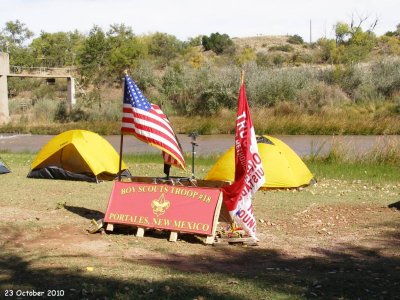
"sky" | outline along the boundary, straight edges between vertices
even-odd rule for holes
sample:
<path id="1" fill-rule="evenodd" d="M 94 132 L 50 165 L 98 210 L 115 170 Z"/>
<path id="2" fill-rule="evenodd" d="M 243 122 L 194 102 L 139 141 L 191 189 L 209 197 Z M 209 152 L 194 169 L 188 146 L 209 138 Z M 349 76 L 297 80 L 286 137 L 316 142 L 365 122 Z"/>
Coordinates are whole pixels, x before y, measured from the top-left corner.
<path id="1" fill-rule="evenodd" d="M 61 31 L 65 32 L 77 30 L 84 34 L 88 34 L 95 24 L 107 31 L 112 24 L 124 24 L 132 28 L 135 34 L 139 35 L 160 32 L 172 34 L 183 41 L 199 35 L 208 35 L 214 32 L 227 33 L 231 38 L 264 35 L 299 35 L 307 42 L 316 40 L 322 37 L 333 38 L 334 34 L 333 26 L 338 22 L 350 23 L 352 19 L 357 23 L 362 19 L 366 18 L 362 26 L 365 31 L 375 20 L 379 20 L 374 30 L 377 35 L 381 35 L 388 31 L 394 31 L 400 22 L 400 0 L 304 0 L 204 0 L 198 1 L 190 0 L 0 0 L 0 30 L 4 29 L 6 22 L 19 20 L 27 26 L 38 37 L 42 31 L 51 33 Z"/>

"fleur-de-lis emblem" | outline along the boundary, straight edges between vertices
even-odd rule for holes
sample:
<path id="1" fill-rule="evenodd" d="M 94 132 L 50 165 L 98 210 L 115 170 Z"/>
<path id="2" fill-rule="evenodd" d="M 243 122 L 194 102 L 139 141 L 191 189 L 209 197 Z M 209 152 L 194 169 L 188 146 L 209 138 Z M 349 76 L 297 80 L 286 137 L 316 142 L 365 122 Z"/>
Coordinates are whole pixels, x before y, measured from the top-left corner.
<path id="1" fill-rule="evenodd" d="M 170 207 L 170 203 L 167 199 L 166 201 L 164 194 L 160 194 L 162 195 L 157 199 L 152 200 L 151 205 L 153 212 L 157 217 L 164 214 L 166 210 Z"/>

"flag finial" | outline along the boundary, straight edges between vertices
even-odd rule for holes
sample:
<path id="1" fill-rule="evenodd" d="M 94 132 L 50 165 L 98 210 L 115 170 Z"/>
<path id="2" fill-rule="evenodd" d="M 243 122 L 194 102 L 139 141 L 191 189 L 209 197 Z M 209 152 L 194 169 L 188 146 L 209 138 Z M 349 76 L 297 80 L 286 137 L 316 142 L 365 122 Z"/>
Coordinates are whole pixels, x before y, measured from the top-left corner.
<path id="1" fill-rule="evenodd" d="M 124 75 L 128 75 L 128 70 L 126 68 L 124 71 Z"/>

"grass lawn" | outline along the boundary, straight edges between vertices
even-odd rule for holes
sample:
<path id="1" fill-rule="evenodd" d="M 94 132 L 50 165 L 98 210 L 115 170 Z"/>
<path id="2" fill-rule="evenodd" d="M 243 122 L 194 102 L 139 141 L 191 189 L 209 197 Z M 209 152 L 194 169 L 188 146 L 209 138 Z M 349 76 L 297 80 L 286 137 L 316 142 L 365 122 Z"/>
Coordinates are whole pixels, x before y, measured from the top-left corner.
<path id="1" fill-rule="evenodd" d="M 202 238 L 186 234 L 179 234 L 177 242 L 168 242 L 169 232 L 146 232 L 143 238 L 135 237 L 135 228 L 127 228 L 104 234 L 88 234 L 86 230 L 90 225 L 90 220 L 102 218 L 106 209 L 113 182 L 92 183 L 25 178 L 35 154 L 19 153 L 1 153 L 1 158 L 12 168 L 12 173 L 0 176 L 1 195 L 0 200 L 0 298 L 25 299 L 39 292 L 49 293 L 55 299 L 296 299 L 400 299 L 400 209 L 391 206 L 400 205 L 400 192 L 399 167 L 395 165 L 310 161 L 306 163 L 317 179 L 317 184 L 302 189 L 258 191 L 254 200 L 259 246 L 232 245 L 222 242 L 212 246 L 204 244 Z M 162 166 L 157 158 L 128 156 L 125 161 L 135 176 L 162 176 Z M 216 159 L 200 158 L 196 162 L 196 176 L 202 179 Z M 185 173 L 175 171 L 174 175 L 190 176 L 189 172 Z"/>

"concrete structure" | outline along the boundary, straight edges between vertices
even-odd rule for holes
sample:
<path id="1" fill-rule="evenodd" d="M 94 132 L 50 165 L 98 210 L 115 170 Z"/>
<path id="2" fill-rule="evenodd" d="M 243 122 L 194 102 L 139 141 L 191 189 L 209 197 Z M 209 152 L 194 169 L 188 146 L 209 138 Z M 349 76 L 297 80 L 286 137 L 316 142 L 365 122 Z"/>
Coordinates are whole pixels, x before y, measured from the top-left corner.
<path id="1" fill-rule="evenodd" d="M 75 94 L 75 81 L 73 77 L 67 77 L 67 101 L 69 104 L 71 109 L 76 103 Z"/>
<path id="2" fill-rule="evenodd" d="M 9 72 L 9 54 L 0 52 L 0 125 L 3 124 L 8 123 L 10 119 L 9 115 L 8 100 L 8 90 L 7 79 Z"/>
<path id="3" fill-rule="evenodd" d="M 44 73 L 41 69 L 39 73 L 30 72 L 28 73 L 24 72 L 20 73 L 10 73 L 9 57 L 8 53 L 4 53 L 0 52 L 0 125 L 9 122 L 10 118 L 9 114 L 8 97 L 8 92 L 7 77 L 21 77 L 44 78 L 67 78 L 67 102 L 71 108 L 76 104 L 75 93 L 75 81 L 71 74 L 55 74 L 52 69 L 45 69 L 49 71 Z"/>

